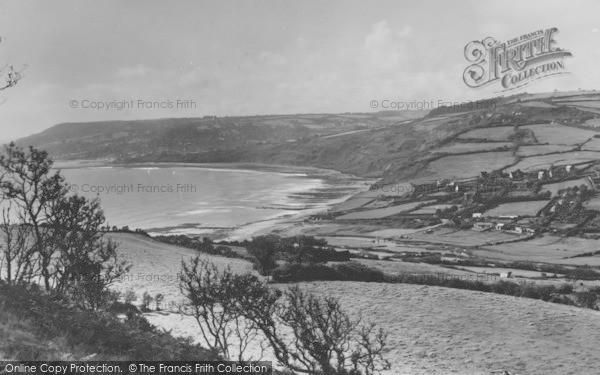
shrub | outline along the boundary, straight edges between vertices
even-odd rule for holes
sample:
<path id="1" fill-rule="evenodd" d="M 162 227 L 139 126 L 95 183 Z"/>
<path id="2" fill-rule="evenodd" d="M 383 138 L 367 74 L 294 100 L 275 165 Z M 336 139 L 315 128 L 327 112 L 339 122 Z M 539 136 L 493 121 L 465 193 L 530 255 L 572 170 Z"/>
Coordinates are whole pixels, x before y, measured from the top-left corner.
<path id="1" fill-rule="evenodd" d="M 344 279 L 353 281 L 376 282 L 383 282 L 385 278 L 384 274 L 381 270 L 370 267 L 358 262 L 349 262 L 345 263 L 340 263 L 333 266 L 336 271 L 343 275 Z"/>
<path id="2" fill-rule="evenodd" d="M 572 284 L 566 283 L 564 283 L 562 284 L 556 288 L 556 292 L 560 294 L 570 294 L 573 292 L 574 288 Z"/>
<path id="3" fill-rule="evenodd" d="M 129 319 L 122 321 L 115 317 L 113 312 L 83 311 L 69 306 L 66 301 L 41 292 L 36 285 L 18 286 L 10 286 L 0 283 L 0 313 L 4 319 L 14 316 L 20 323 L 17 328 L 29 337 L 35 339 L 24 342 L 18 347 L 12 344 L 1 346 L 9 350 L 5 355 L 27 361 L 48 360 L 47 353 L 52 353 L 51 349 L 37 343 L 47 343 L 61 347 L 61 357 L 74 349 L 79 353 L 95 353 L 101 358 L 117 360 L 154 360 L 158 357 L 162 360 L 219 360 L 218 356 L 187 339 L 176 338 L 152 325 L 143 317 L 131 313 Z M 136 311 L 135 306 L 123 304 L 114 308 L 120 311 Z M 0 344 L 3 344 L 4 337 L 0 335 Z"/>
<path id="4" fill-rule="evenodd" d="M 125 304 L 131 304 L 137 300 L 137 296 L 134 290 L 130 289 L 128 289 L 123 295 L 123 297 Z"/>
<path id="5" fill-rule="evenodd" d="M 358 262 L 347 262 L 328 265 L 319 263 L 313 264 L 306 264 L 290 263 L 277 267 L 272 274 L 274 282 L 288 282 L 311 281 L 321 280 L 326 281 L 350 281 L 373 282 L 386 282 L 385 274 L 380 270 L 370 267 Z"/>
<path id="6" fill-rule="evenodd" d="M 311 281 L 318 280 L 326 280 L 330 281 L 337 280 L 348 280 L 340 272 L 331 267 L 324 264 L 309 264 L 290 263 L 277 267 L 272 273 L 273 281 L 282 283 L 289 282 Z"/>
<path id="7" fill-rule="evenodd" d="M 154 299 L 153 298 L 148 292 L 144 292 L 143 296 L 142 297 L 142 304 L 141 309 L 143 312 L 147 312 L 150 311 L 150 305 Z"/>

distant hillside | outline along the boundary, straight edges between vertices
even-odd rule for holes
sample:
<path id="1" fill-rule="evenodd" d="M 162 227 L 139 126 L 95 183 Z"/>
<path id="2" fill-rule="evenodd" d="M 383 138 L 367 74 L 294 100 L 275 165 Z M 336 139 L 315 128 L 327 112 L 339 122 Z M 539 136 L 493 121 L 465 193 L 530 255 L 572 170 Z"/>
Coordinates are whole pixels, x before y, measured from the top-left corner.
<path id="1" fill-rule="evenodd" d="M 110 158 L 119 163 L 150 162 L 238 162 L 310 166 L 333 169 L 360 176 L 383 177 L 390 179 L 426 177 L 425 168 L 429 162 L 442 156 L 435 150 L 452 142 L 461 134 L 472 128 L 558 121 L 565 125 L 584 127 L 595 127 L 587 122 L 600 115 L 600 94 L 593 92 L 569 92 L 569 93 L 523 94 L 434 109 L 428 115 L 426 111 L 392 111 L 373 113 L 331 115 L 327 114 L 237 117 L 217 117 L 59 124 L 40 133 L 19 140 L 19 144 L 30 145 L 47 150 L 55 158 L 72 159 Z M 511 142 L 523 142 L 529 136 L 524 133 Z"/>

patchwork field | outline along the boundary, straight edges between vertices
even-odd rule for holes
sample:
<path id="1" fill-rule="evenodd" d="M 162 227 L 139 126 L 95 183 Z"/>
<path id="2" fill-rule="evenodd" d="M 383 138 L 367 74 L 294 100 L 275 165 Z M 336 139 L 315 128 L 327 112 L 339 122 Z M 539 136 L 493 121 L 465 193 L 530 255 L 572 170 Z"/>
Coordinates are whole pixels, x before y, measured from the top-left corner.
<path id="1" fill-rule="evenodd" d="M 434 200 L 429 200 L 431 201 L 414 202 L 378 209 L 368 210 L 350 213 L 337 217 L 336 220 L 345 220 L 368 219 L 376 219 L 383 218 L 409 211 L 422 204 L 427 204 L 436 202 Z"/>
<path id="2" fill-rule="evenodd" d="M 598 196 L 596 196 L 591 199 L 585 202 L 584 201 L 584 206 L 588 209 L 599 211 L 600 211 L 600 197 Z"/>
<path id="3" fill-rule="evenodd" d="M 581 179 L 564 181 L 559 183 L 547 184 L 542 185 L 542 189 L 550 191 L 553 197 L 557 194 L 559 190 L 565 189 L 571 187 L 583 185 L 591 187 L 591 183 L 587 179 L 583 178 Z"/>
<path id="4" fill-rule="evenodd" d="M 547 143 L 555 145 L 577 145 L 582 143 L 599 133 L 591 130 L 587 130 L 558 124 L 539 124 L 535 125 L 519 126 L 520 129 L 528 129 L 533 131 L 535 136 L 539 143 Z"/>
<path id="5" fill-rule="evenodd" d="M 479 143 L 475 142 L 471 143 L 467 142 L 454 142 L 454 143 L 435 149 L 435 153 L 439 153 L 441 154 L 446 153 L 453 154 L 469 152 L 480 151 L 488 151 L 493 149 L 502 148 L 511 148 L 513 144 L 509 142 L 485 142 Z"/>
<path id="6" fill-rule="evenodd" d="M 595 251 L 600 249 L 600 242 L 596 240 L 571 237 L 556 237 L 547 235 L 542 237 L 538 237 L 527 241 L 516 242 L 485 246 L 478 250 L 473 251 L 474 255 L 492 259 L 542 262 L 558 264 L 570 264 L 564 258 Z"/>
<path id="7" fill-rule="evenodd" d="M 545 102 L 537 101 L 529 101 L 527 102 L 523 102 L 521 105 L 525 107 L 548 108 L 553 108 L 557 107 L 553 105 Z"/>
<path id="8" fill-rule="evenodd" d="M 447 209 L 452 207 L 454 205 L 450 205 L 447 204 L 443 205 L 436 205 L 426 206 L 411 212 L 413 214 L 435 214 L 438 209 L 442 210 Z"/>
<path id="9" fill-rule="evenodd" d="M 560 305 L 551 305 L 542 301 L 454 289 L 398 284 L 379 285 L 371 283 L 315 282 L 302 284 L 308 289 L 316 293 L 337 296 L 351 313 L 379 324 L 390 331 L 392 369 L 388 374 L 417 375 L 479 375 L 504 370 L 521 375 L 568 375 L 591 374 L 590 369 L 596 368 L 600 355 L 597 349 L 597 331 L 600 327 L 600 312 Z"/>
<path id="10" fill-rule="evenodd" d="M 571 152 L 556 154 L 552 154 L 540 156 L 534 156 L 525 158 L 515 165 L 508 168 L 504 171 L 513 171 L 520 169 L 523 171 L 531 171 L 541 169 L 547 169 L 552 166 L 576 164 L 598 160 L 600 160 L 600 153 L 589 151 L 579 151 L 575 152 Z"/>
<path id="11" fill-rule="evenodd" d="M 567 265 L 580 266 L 600 267 L 600 256 L 598 255 L 594 255 L 596 256 L 579 257 L 561 260 L 561 264 Z M 591 283 L 586 281 L 585 283 Z"/>
<path id="12" fill-rule="evenodd" d="M 558 145 L 529 145 L 527 146 L 520 146 L 517 152 L 517 155 L 526 157 L 528 156 L 541 155 L 553 153 L 562 152 L 568 151 L 573 149 L 573 146 Z"/>
<path id="13" fill-rule="evenodd" d="M 514 127 L 510 126 L 501 126 L 499 127 L 490 127 L 474 129 L 460 135 L 459 138 L 464 139 L 486 139 L 489 141 L 508 141 L 510 137 L 515 134 Z"/>
<path id="14" fill-rule="evenodd" d="M 432 177 L 441 178 L 463 178 L 477 176 L 482 171 L 489 171 L 506 167 L 514 162 L 514 158 L 509 150 L 504 152 L 491 152 L 463 155 L 455 155 L 443 157 L 428 164 L 427 171 Z"/>
<path id="15" fill-rule="evenodd" d="M 520 216 L 536 216 L 539 211 L 549 203 L 549 199 L 548 201 L 536 201 L 518 202 L 508 203 L 502 204 L 497 207 L 485 212 L 482 216 L 490 217 L 509 216 L 513 215 Z"/>
<path id="16" fill-rule="evenodd" d="M 419 232 L 411 235 L 411 239 L 424 242 L 448 244 L 459 246 L 471 247 L 472 246 L 481 246 L 493 242 L 514 240 L 519 237 L 499 231 L 489 231 L 483 232 L 475 230 L 468 230 L 464 231 L 447 228 L 439 228 L 430 233 Z"/>
<path id="17" fill-rule="evenodd" d="M 596 128 L 594 127 L 600 127 L 600 119 L 596 118 L 595 119 L 591 119 L 586 121 L 584 125 Z"/>
<path id="18" fill-rule="evenodd" d="M 586 143 L 582 146 L 582 150 L 599 151 L 600 151 L 600 139 L 598 138 L 592 138 L 591 140 Z"/>

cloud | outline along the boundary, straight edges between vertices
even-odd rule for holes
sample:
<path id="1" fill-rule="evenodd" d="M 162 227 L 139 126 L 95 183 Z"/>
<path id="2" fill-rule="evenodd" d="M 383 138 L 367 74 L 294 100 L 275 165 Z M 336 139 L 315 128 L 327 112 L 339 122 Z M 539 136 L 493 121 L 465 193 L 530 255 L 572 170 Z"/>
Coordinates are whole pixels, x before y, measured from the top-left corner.
<path id="1" fill-rule="evenodd" d="M 144 77 L 148 75 L 152 72 L 152 69 L 142 64 L 139 64 L 135 66 L 125 67 L 119 67 L 115 76 L 120 79 L 125 79 L 140 78 Z"/>
<path id="2" fill-rule="evenodd" d="M 407 43 L 406 39 L 411 35 L 412 29 L 408 24 L 397 30 L 392 30 L 387 21 L 383 20 L 373 25 L 370 33 L 366 35 L 363 48 L 369 61 L 373 68 L 378 69 L 388 69 L 398 67 L 403 59 L 407 57 Z"/>
<path id="3" fill-rule="evenodd" d="M 287 59 L 282 55 L 268 51 L 262 51 L 259 56 L 259 60 L 263 61 L 264 62 L 268 65 L 281 65 L 286 63 Z"/>

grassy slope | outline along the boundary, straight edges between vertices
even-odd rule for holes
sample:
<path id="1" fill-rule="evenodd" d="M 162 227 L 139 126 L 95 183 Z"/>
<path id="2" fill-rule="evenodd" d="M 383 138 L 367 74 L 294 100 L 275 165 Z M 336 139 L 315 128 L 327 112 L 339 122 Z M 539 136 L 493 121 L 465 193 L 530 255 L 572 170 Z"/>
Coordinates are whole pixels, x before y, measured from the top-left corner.
<path id="1" fill-rule="evenodd" d="M 39 292 L 21 287 L 10 287 L 0 283 L 0 360 L 147 360 L 159 358 L 165 360 L 209 360 L 217 358 L 214 354 L 182 338 L 174 338 L 169 334 L 150 325 L 145 319 L 136 317 L 123 322 L 110 314 L 98 314 L 79 310 L 54 300 Z"/>
<path id="2" fill-rule="evenodd" d="M 600 325 L 600 312 L 523 298 L 454 289 L 413 285 L 348 282 L 312 282 L 301 284 L 313 292 L 336 296 L 341 299 L 343 306 L 353 315 L 361 315 L 366 320 L 372 320 L 390 332 L 392 373 L 411 375 L 472 375 L 489 374 L 494 370 L 508 370 L 511 374 L 528 375 L 596 374 L 600 353 L 597 348 Z"/>
<path id="3" fill-rule="evenodd" d="M 531 374 L 590 374 L 600 359 L 600 354 L 597 350 L 597 333 L 600 329 L 600 312 L 528 299 L 495 294 L 428 286 L 350 282 L 313 282 L 300 284 L 313 292 L 332 295 L 341 299 L 346 309 L 354 316 L 362 315 L 365 320 L 371 320 L 389 331 L 392 350 L 390 358 L 395 367 L 389 374 L 426 375 L 472 375 L 489 374 L 491 370 L 501 369 L 522 375 Z M 120 252 L 138 260 L 135 272 L 156 269 L 156 260 L 161 259 L 159 274 L 178 272 L 181 259 L 194 254 L 190 249 L 158 243 L 138 235 L 118 234 L 118 239 L 121 243 Z M 155 323 L 173 330 L 173 334 L 180 336 L 199 335 L 195 321 L 175 315 L 150 314 L 149 318 Z M 242 272 L 250 269 L 250 264 L 241 260 L 207 256 L 220 267 L 230 264 L 235 271 Z M 149 291 L 158 290 L 175 299 L 178 292 L 175 283 L 155 282 L 144 286 Z M 287 284 L 274 285 L 285 289 Z"/>

